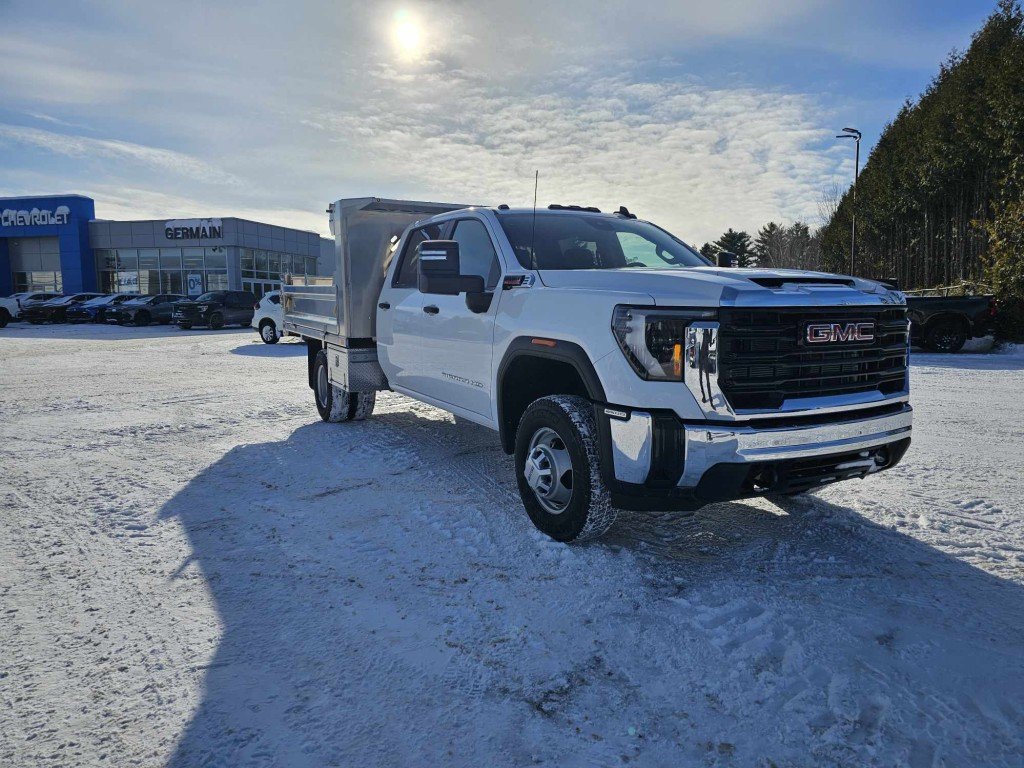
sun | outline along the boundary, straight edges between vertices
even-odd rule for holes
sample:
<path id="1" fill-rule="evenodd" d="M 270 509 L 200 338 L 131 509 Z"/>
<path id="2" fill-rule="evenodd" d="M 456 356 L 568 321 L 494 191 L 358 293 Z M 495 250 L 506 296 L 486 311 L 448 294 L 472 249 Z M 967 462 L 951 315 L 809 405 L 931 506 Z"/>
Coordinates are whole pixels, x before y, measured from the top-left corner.
<path id="1" fill-rule="evenodd" d="M 400 11 L 396 14 L 392 32 L 393 42 L 399 56 L 404 59 L 411 60 L 418 58 L 422 55 L 424 47 L 423 29 L 408 12 Z"/>

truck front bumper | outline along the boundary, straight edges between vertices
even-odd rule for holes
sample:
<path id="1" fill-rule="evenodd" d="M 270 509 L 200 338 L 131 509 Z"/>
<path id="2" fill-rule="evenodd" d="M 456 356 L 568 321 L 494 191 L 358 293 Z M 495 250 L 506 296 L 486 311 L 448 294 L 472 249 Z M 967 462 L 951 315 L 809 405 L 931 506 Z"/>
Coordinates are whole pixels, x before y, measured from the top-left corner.
<path id="1" fill-rule="evenodd" d="M 605 478 L 617 506 L 629 509 L 693 509 L 708 503 L 771 493 L 796 493 L 846 479 L 859 478 L 895 466 L 909 447 L 912 424 L 912 408 L 904 402 L 865 411 L 730 424 L 714 423 L 683 423 L 672 414 L 625 409 L 614 406 L 598 406 L 605 459 Z"/>

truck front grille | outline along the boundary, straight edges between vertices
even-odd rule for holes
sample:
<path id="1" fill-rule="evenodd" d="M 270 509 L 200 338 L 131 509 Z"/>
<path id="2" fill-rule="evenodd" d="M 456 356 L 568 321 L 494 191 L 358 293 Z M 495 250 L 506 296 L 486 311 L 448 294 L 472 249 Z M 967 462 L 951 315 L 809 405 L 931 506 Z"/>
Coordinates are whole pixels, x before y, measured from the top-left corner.
<path id="1" fill-rule="evenodd" d="M 905 307 L 858 307 L 831 308 L 788 308 L 754 309 L 723 308 L 720 312 L 719 385 L 734 409 L 777 409 L 788 399 L 876 392 L 891 394 L 904 390 L 907 373 L 907 321 Z M 875 324 L 871 341 L 840 341 L 818 344 L 806 343 L 806 325 L 838 323 L 842 326 L 864 322 Z"/>

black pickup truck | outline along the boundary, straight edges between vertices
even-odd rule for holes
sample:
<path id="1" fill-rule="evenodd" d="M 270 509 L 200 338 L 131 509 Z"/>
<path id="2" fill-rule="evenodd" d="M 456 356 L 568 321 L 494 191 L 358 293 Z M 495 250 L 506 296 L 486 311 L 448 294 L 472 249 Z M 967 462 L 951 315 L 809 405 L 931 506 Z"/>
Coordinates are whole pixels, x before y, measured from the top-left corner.
<path id="1" fill-rule="evenodd" d="M 911 324 L 911 342 L 933 352 L 952 353 L 958 352 L 968 339 L 993 334 L 995 329 L 996 305 L 994 297 L 990 295 L 975 295 L 971 296 L 907 296 L 908 314 Z"/>

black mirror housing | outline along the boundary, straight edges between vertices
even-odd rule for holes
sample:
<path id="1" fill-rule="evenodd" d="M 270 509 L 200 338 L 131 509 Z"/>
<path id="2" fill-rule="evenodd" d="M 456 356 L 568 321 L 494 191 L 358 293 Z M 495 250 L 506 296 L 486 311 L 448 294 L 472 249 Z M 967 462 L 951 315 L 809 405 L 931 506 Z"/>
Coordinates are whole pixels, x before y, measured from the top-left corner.
<path id="1" fill-rule="evenodd" d="M 736 254 L 726 251 L 719 251 L 716 256 L 717 266 L 725 268 L 735 268 L 738 263 L 738 258 Z"/>
<path id="2" fill-rule="evenodd" d="M 418 288 L 421 293 L 437 295 L 458 295 L 462 293 L 484 292 L 484 279 L 478 275 L 463 276 L 460 272 L 459 242 L 448 240 L 428 240 L 418 244 Z"/>

